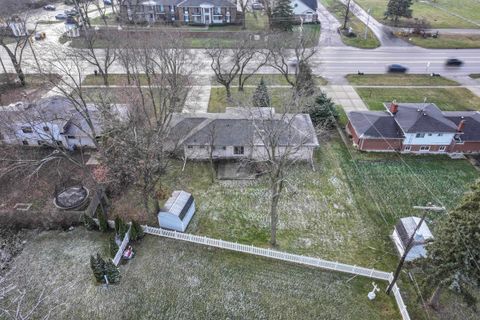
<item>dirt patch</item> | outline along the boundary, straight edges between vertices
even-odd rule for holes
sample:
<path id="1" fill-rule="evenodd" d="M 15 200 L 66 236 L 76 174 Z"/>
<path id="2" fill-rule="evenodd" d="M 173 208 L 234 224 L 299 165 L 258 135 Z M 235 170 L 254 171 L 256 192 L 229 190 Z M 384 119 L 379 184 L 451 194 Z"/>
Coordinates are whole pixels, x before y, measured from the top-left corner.
<path id="1" fill-rule="evenodd" d="M 7 74 L 0 77 L 0 105 L 8 105 L 20 101 L 34 101 L 39 99 L 54 87 L 54 83 L 59 81 L 59 75 L 50 75 L 48 79 L 44 78 L 47 76 L 36 74 L 26 74 L 26 86 L 21 86 L 15 74 Z"/>

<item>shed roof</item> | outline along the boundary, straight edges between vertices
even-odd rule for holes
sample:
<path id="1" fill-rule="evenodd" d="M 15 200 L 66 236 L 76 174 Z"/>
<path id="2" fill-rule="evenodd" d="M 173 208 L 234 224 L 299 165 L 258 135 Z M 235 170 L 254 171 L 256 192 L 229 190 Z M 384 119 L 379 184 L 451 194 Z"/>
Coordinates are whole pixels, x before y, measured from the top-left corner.
<path id="1" fill-rule="evenodd" d="M 409 239 L 412 235 L 416 227 L 420 222 L 421 218 L 411 216 L 409 217 L 401 218 L 399 222 L 396 224 L 395 229 L 396 229 L 401 241 L 405 247 Z M 433 240 L 433 236 L 428 227 L 426 222 L 424 221 L 420 227 L 415 234 L 413 244 L 418 245 L 425 244 L 428 240 Z"/>
<path id="2" fill-rule="evenodd" d="M 171 197 L 167 201 L 164 206 L 164 208 L 160 211 L 168 212 L 179 217 L 182 221 L 190 208 L 193 202 L 193 197 L 190 193 L 183 191 L 178 190 L 173 192 Z"/>

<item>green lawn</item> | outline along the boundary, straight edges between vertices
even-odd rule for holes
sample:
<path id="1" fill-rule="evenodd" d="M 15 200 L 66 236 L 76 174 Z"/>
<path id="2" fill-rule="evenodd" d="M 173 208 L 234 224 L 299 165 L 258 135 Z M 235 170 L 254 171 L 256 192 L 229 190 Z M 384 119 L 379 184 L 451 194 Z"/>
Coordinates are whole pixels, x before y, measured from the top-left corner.
<path id="1" fill-rule="evenodd" d="M 480 74 L 470 74 L 469 76 L 472 78 L 476 79 L 480 79 Z"/>
<path id="2" fill-rule="evenodd" d="M 480 35 L 464 35 L 460 34 L 452 35 L 444 35 L 440 34 L 437 38 L 430 37 L 426 38 L 415 36 L 410 37 L 406 40 L 411 43 L 418 46 L 426 48 L 440 49 L 444 48 L 446 49 L 469 48 L 480 48 Z"/>
<path id="3" fill-rule="evenodd" d="M 24 250 L 15 261 L 11 283 L 28 292 L 22 304 L 26 309 L 35 302 L 35 298 L 44 290 L 48 298 L 36 311 L 32 319 L 42 319 L 42 314 L 49 307 L 57 306 L 48 319 L 84 319 L 278 319 L 370 319 L 375 320 L 400 319 L 394 299 L 383 293 L 386 283 L 379 283 L 381 291 L 373 302 L 366 300 L 366 293 L 371 290 L 371 280 L 339 273 L 334 273 L 287 263 L 187 243 L 148 235 L 140 244 L 134 244 L 135 258 L 119 268 L 122 276 L 121 283 L 107 287 L 95 284 L 89 265 L 89 255 L 100 251 L 106 253 L 107 235 L 78 228 L 70 232 L 52 231 L 44 232 L 27 243 Z M 1 307 L 11 300 L 0 300 Z"/>
<path id="4" fill-rule="evenodd" d="M 230 105 L 227 101 L 226 91 L 224 87 L 213 87 L 211 90 L 209 104 L 208 108 L 208 112 L 212 112 L 217 113 L 225 112 L 225 108 Z M 283 101 L 290 99 L 290 88 L 280 88 L 276 87 L 274 88 L 269 88 L 269 91 L 271 102 L 272 107 L 279 108 L 283 106 Z M 233 86 L 232 91 L 232 96 L 233 100 L 237 102 L 242 106 L 251 106 L 252 104 L 251 99 L 255 89 L 254 87 L 245 87 L 243 92 L 239 92 L 237 88 Z"/>
<path id="5" fill-rule="evenodd" d="M 399 102 L 422 103 L 426 97 L 428 102 L 435 103 L 439 108 L 446 111 L 463 110 L 480 110 L 480 98 L 475 95 L 466 88 L 455 88 L 450 88 L 356 88 L 356 91 L 371 110 L 384 110 L 383 103 L 395 100 Z"/>
<path id="6" fill-rule="evenodd" d="M 413 1 L 412 9 L 413 9 L 413 18 L 426 18 L 434 28 L 478 28 L 478 26 L 466 20 L 473 20 L 480 24 L 480 3 L 476 0 L 439 0 L 431 1 L 427 0 L 425 1 Z M 392 23 L 389 21 L 383 20 L 388 0 L 357 0 L 355 1 L 366 10 L 371 7 L 371 14 L 379 21 L 385 23 Z M 436 5 L 444 9 L 443 10 L 433 7 L 432 4 Z M 401 24 L 406 21 L 400 20 Z M 459 16 L 464 17 L 465 19 L 458 17 Z"/>
<path id="7" fill-rule="evenodd" d="M 421 74 L 366 74 L 364 75 L 352 74 L 346 75 L 346 77 L 350 84 L 355 85 L 390 86 L 396 86 L 394 85 L 403 86 L 458 86 L 459 84 L 455 81 L 441 77 L 433 77 L 429 75 Z"/>
<path id="8" fill-rule="evenodd" d="M 348 24 L 348 27 L 351 27 L 353 31 L 357 36 L 355 37 L 347 37 L 341 33 L 341 37 L 343 42 L 347 45 L 355 47 L 369 49 L 376 48 L 380 46 L 380 42 L 373 33 L 372 33 L 370 29 L 367 35 L 367 39 L 364 39 L 365 28 L 365 24 L 361 22 L 358 18 L 352 15 Z M 327 7 L 329 11 L 333 13 L 342 24 L 343 22 L 342 13 L 345 13 L 346 6 L 342 5 L 338 0 L 321 0 L 322 3 Z"/>

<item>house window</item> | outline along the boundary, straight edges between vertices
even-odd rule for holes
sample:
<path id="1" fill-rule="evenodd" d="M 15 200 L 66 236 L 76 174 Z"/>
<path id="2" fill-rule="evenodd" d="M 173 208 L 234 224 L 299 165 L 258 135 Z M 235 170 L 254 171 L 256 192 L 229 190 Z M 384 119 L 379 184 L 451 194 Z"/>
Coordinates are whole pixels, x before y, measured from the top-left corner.
<path id="1" fill-rule="evenodd" d="M 23 140 L 22 143 L 24 145 L 28 146 L 29 144 L 27 140 Z"/>
<path id="2" fill-rule="evenodd" d="M 234 146 L 234 155 L 243 155 L 244 153 L 244 147 L 242 146 Z"/>
<path id="3" fill-rule="evenodd" d="M 428 136 L 432 136 L 432 133 L 428 133 Z"/>
<path id="4" fill-rule="evenodd" d="M 438 136 L 443 136 L 443 133 L 438 133 Z"/>
<path id="5" fill-rule="evenodd" d="M 44 132 L 49 132 L 50 130 L 50 128 L 48 126 L 44 126 L 43 128 Z"/>
<path id="6" fill-rule="evenodd" d="M 221 7 L 215 7 L 214 13 L 217 15 L 221 15 Z"/>
<path id="7" fill-rule="evenodd" d="M 162 12 L 164 12 L 164 6 L 162 5 L 159 6 L 159 11 Z"/>
<path id="8" fill-rule="evenodd" d="M 57 146 L 61 146 L 59 147 L 63 146 L 63 145 L 62 141 L 58 141 L 58 139 L 56 142 Z"/>
<path id="9" fill-rule="evenodd" d="M 30 127 L 22 127 L 22 129 L 21 129 L 23 133 L 33 133 L 33 129 Z"/>
<path id="10" fill-rule="evenodd" d="M 410 151 L 411 150 L 411 146 L 405 146 L 404 150 L 406 151 Z"/>
<path id="11" fill-rule="evenodd" d="M 416 136 L 416 138 L 424 138 L 425 136 L 425 134 L 423 133 L 417 133 Z"/>
<path id="12" fill-rule="evenodd" d="M 439 149 L 439 151 L 444 152 L 446 150 L 446 146 L 440 146 Z"/>
<path id="13" fill-rule="evenodd" d="M 189 149 L 193 149 L 193 146 L 189 145 L 186 147 Z"/>
<path id="14" fill-rule="evenodd" d="M 199 147 L 200 149 L 204 149 L 206 147 L 204 145 L 200 145 Z"/>
<path id="15" fill-rule="evenodd" d="M 420 151 L 429 151 L 430 150 L 430 146 L 421 146 L 420 149 Z"/>
<path id="16" fill-rule="evenodd" d="M 188 12 L 185 12 L 184 16 L 184 20 L 185 22 L 189 22 L 189 19 Z"/>
<path id="17" fill-rule="evenodd" d="M 226 150 L 226 146 L 222 146 L 222 150 Z"/>
<path id="18" fill-rule="evenodd" d="M 71 135 L 67 136 L 68 139 L 76 139 L 76 137 Z"/>

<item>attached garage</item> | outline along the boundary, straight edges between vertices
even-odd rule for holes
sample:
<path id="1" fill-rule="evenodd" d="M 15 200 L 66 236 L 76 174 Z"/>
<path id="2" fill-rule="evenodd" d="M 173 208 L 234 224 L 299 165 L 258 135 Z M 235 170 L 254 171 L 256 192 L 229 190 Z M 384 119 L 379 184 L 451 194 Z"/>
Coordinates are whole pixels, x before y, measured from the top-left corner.
<path id="1" fill-rule="evenodd" d="M 174 191 L 163 207 L 158 214 L 158 218 L 160 227 L 162 228 L 185 232 L 188 225 L 195 212 L 195 202 L 193 197 L 190 193 L 183 191 Z"/>

